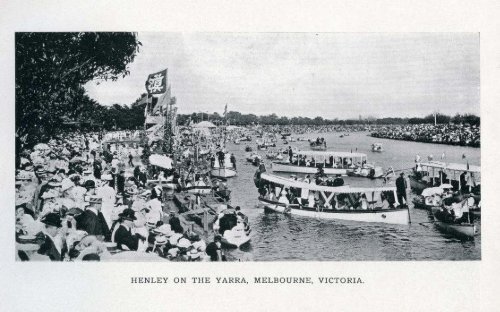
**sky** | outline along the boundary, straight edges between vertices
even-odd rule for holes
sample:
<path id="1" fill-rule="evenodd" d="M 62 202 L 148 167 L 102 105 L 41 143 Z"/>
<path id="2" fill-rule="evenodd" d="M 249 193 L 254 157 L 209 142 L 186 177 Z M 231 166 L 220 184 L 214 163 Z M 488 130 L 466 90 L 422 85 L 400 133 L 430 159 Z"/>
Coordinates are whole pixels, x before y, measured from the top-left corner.
<path id="1" fill-rule="evenodd" d="M 145 82 L 149 74 L 168 68 L 168 77 L 173 96 L 177 98 L 178 112 L 183 114 L 195 112 L 223 112 L 225 104 L 230 110 L 259 115 L 275 113 L 279 116 L 321 116 L 326 119 L 369 117 L 420 117 L 436 112 L 450 115 L 469 113 L 479 115 L 480 91 L 479 33 L 191 33 L 139 33 L 140 50 L 133 63 L 129 64 L 130 75 L 115 82 L 90 82 L 85 85 L 88 95 L 104 105 L 119 104 L 132 104 L 145 90 Z"/>

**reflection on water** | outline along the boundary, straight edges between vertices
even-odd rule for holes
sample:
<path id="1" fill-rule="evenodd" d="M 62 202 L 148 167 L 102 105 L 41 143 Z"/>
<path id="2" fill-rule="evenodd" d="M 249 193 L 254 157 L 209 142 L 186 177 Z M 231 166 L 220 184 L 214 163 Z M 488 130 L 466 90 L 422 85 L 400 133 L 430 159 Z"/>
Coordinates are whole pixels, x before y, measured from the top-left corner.
<path id="1" fill-rule="evenodd" d="M 258 194 L 253 182 L 253 175 L 256 168 L 245 161 L 244 145 L 229 145 L 228 150 L 235 153 L 239 164 L 237 177 L 229 180 L 228 184 L 232 190 L 231 204 L 241 206 L 244 213 L 248 215 L 252 230 L 252 242 L 246 249 L 229 251 L 230 256 L 242 260 L 265 261 L 280 260 L 284 261 L 299 260 L 341 260 L 346 261 L 369 260 L 477 260 L 481 258 L 481 237 L 477 236 L 474 241 L 461 241 L 440 232 L 429 221 L 428 212 L 415 208 L 410 204 L 411 225 L 398 225 L 365 223 L 345 221 L 330 221 L 271 213 L 264 213 L 263 209 L 256 207 Z M 446 162 L 463 162 L 462 155 L 472 164 L 480 165 L 480 149 L 473 148 L 420 143 L 371 138 L 365 133 L 352 133 L 342 139 L 337 133 L 319 134 L 327 140 L 329 150 L 344 151 L 356 151 L 366 153 L 369 161 L 385 169 L 391 166 L 395 169 L 412 168 L 417 153 L 424 158 L 432 154 L 437 161 L 444 152 Z M 346 183 L 352 186 L 371 186 L 381 184 L 381 180 L 345 177 Z M 381 142 L 384 146 L 384 153 L 372 153 L 370 148 L 373 142 Z M 291 145 L 306 150 L 309 142 L 295 142 Z M 314 138 L 318 135 L 304 135 L 307 138 Z M 409 197 L 410 203 L 412 198 L 411 193 Z"/>

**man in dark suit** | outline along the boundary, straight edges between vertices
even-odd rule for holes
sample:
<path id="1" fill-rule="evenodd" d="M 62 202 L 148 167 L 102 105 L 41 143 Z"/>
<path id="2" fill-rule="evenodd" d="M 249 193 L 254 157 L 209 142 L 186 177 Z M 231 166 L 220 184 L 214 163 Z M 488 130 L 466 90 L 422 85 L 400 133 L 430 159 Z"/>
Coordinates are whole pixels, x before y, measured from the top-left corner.
<path id="1" fill-rule="evenodd" d="M 125 185 L 125 178 L 124 176 L 125 170 L 120 170 L 120 173 L 117 175 L 116 180 L 116 192 L 119 194 L 124 195 Z"/>
<path id="2" fill-rule="evenodd" d="M 45 238 L 43 243 L 38 250 L 38 254 L 44 255 L 49 257 L 51 261 L 62 261 L 63 257 L 67 250 L 64 242 L 58 235 L 59 229 L 61 228 L 62 224 L 60 216 L 56 213 L 49 213 L 42 217 L 41 222 L 45 224 L 44 234 Z"/>
<path id="3" fill-rule="evenodd" d="M 401 207 L 407 206 L 407 196 L 406 191 L 407 187 L 407 183 L 404 177 L 404 172 L 401 172 L 400 176 L 396 180 L 396 185 L 398 201 Z M 403 201 L 404 198 L 404 203 Z"/>
<path id="4" fill-rule="evenodd" d="M 139 240 L 146 240 L 147 238 L 142 236 L 138 233 L 132 234 L 133 221 L 137 220 L 136 219 L 134 210 L 127 208 L 123 212 L 119 214 L 120 224 L 111 236 L 111 240 L 116 243 L 118 248 L 122 250 L 138 250 Z"/>
<path id="5" fill-rule="evenodd" d="M 90 235 L 94 235 L 101 241 L 109 235 L 109 229 L 105 219 L 101 212 L 102 200 L 103 199 L 99 197 L 94 195 L 89 197 L 89 202 L 90 206 L 80 215 L 75 217 L 77 224 L 77 229 L 86 231 Z"/>

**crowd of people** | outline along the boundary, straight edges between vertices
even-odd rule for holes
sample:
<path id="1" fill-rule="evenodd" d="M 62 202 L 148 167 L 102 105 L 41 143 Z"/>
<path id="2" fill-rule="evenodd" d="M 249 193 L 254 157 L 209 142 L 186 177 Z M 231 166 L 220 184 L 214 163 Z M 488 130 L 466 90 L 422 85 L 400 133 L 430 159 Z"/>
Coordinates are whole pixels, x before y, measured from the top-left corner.
<path id="1" fill-rule="evenodd" d="M 480 127 L 475 125 L 461 124 L 440 124 L 436 125 L 430 124 L 416 124 L 414 125 L 398 125 L 384 126 L 377 129 L 371 133 L 372 137 L 411 141 L 431 143 L 456 145 L 476 147 L 480 147 Z"/>
<path id="2" fill-rule="evenodd" d="M 138 158 L 142 152 L 139 144 L 102 144 L 103 136 L 98 133 L 75 133 L 54 138 L 47 143 L 39 143 L 32 149 L 22 149 L 16 169 L 16 243 L 18 260 L 50 260 L 55 261 L 108 260 L 125 251 L 132 253 L 136 252 L 166 259 L 196 261 L 213 259 L 220 250 L 220 238 L 216 238 L 208 251 L 206 242 L 189 227 L 182 225 L 178 213 L 165 204 L 165 189 L 161 182 L 172 182 L 172 186 L 187 184 L 205 178 L 190 167 L 180 172 L 170 169 L 164 169 L 144 164 Z M 113 141 L 134 139 L 134 134 L 121 133 L 111 137 Z"/>

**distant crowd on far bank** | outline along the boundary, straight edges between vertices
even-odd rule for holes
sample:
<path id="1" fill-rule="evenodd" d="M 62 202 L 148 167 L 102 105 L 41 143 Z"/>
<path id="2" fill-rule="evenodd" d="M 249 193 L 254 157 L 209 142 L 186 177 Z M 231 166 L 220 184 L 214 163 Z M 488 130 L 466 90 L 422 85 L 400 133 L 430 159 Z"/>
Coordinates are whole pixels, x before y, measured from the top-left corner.
<path id="1" fill-rule="evenodd" d="M 413 125 L 391 125 L 380 127 L 370 134 L 372 137 L 412 141 L 430 143 L 444 144 L 465 146 L 476 147 L 480 147 L 480 125 L 456 124 L 440 124 L 436 125 L 430 124 L 415 124 Z"/>

